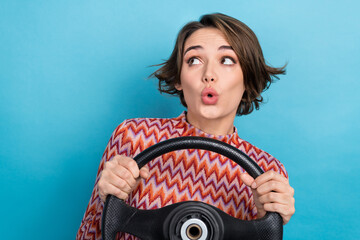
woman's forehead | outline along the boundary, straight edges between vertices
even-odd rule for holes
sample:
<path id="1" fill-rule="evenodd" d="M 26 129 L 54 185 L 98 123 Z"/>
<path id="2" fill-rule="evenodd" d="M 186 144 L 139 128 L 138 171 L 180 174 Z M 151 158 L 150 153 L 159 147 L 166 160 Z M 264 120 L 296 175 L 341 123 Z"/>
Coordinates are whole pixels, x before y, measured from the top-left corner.
<path id="1" fill-rule="evenodd" d="M 224 35 L 219 29 L 213 28 L 207 27 L 209 28 L 202 28 L 198 30 L 197 30 L 190 35 L 185 42 L 184 46 L 184 50 L 192 46 L 198 46 L 196 45 L 202 46 L 211 45 L 209 44 L 216 46 L 228 45 L 230 46 L 229 42 L 227 41 Z"/>

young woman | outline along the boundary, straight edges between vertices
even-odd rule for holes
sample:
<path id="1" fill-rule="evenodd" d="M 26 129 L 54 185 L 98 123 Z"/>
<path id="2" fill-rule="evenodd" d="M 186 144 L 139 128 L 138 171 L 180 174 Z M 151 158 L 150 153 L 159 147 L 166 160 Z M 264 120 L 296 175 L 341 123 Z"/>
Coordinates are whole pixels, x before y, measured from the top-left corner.
<path id="1" fill-rule="evenodd" d="M 168 119 L 146 118 L 129 119 L 120 124 L 113 133 L 102 157 L 93 192 L 77 235 L 77 239 L 101 239 L 101 220 L 103 205 L 107 195 L 111 194 L 123 199 L 132 206 L 142 209 L 154 209 L 181 201 L 192 200 L 202 201 L 215 206 L 236 218 L 249 220 L 263 217 L 267 211 L 278 212 L 282 217 L 285 225 L 295 212 L 294 203 L 294 189 L 289 185 L 287 173 L 283 165 L 272 156 L 240 138 L 239 134 L 234 126 L 235 115 L 246 115 L 257 109 L 262 101 L 261 93 L 267 89 L 276 75 L 284 73 L 284 68 L 272 68 L 265 63 L 261 48 L 255 35 L 245 24 L 231 17 L 221 14 L 203 15 L 199 21 L 191 22 L 184 26 L 179 33 L 172 55 L 153 75 L 158 78 L 160 91 L 178 96 L 187 110 L 177 117 Z M 169 153 L 155 159 L 140 170 L 132 158 L 148 147 L 164 140 L 183 136 L 199 136 L 217 139 L 232 145 L 249 155 L 265 172 L 255 180 L 232 161 L 218 154 L 203 150 L 185 150 Z M 121 233 L 118 239 L 135 239 L 132 235 Z"/>

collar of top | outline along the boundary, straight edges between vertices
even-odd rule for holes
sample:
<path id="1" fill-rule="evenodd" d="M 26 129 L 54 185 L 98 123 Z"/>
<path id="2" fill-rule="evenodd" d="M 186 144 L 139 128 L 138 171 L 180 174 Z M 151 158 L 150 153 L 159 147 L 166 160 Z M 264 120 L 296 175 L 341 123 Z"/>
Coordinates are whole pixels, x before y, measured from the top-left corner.
<path id="1" fill-rule="evenodd" d="M 193 136 L 206 137 L 229 143 L 235 140 L 238 136 L 236 127 L 234 127 L 234 131 L 232 134 L 222 135 L 216 135 L 207 133 L 196 127 L 187 122 L 186 116 L 187 112 L 183 111 L 177 118 L 174 118 L 175 124 L 175 128 L 180 132 L 178 133 L 182 136 Z"/>

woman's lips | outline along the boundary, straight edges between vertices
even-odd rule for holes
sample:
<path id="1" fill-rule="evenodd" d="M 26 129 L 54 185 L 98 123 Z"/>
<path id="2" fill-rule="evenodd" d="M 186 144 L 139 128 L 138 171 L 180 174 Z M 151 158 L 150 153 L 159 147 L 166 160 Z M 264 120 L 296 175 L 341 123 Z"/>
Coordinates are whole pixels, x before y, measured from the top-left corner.
<path id="1" fill-rule="evenodd" d="M 203 104 L 208 105 L 213 105 L 217 103 L 218 99 L 218 94 L 214 89 L 210 88 L 205 88 L 201 93 L 201 97 Z"/>

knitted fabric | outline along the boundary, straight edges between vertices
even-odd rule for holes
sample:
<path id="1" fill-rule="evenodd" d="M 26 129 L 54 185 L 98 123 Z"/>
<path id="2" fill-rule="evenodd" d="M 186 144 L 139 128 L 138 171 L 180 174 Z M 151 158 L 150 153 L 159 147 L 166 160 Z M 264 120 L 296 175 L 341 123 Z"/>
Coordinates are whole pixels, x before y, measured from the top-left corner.
<path id="1" fill-rule="evenodd" d="M 257 213 L 251 190 L 240 180 L 240 174 L 245 171 L 230 159 L 209 151 L 193 149 L 181 150 L 162 155 L 148 163 L 150 174 L 147 180 L 141 180 L 139 184 L 127 199 L 127 203 L 140 209 L 154 209 L 178 202 L 190 200 L 202 201 L 217 207 L 232 216 L 244 220 L 251 220 L 256 218 Z M 111 136 L 100 163 L 94 188 L 89 203 L 78 231 L 76 239 L 101 239 L 101 220 L 103 205 L 98 192 L 97 184 L 105 162 L 110 160 L 114 156 L 119 154 L 124 156 L 133 157 L 145 149 L 161 141 L 182 136 L 199 136 L 213 138 L 227 143 L 239 149 L 248 155 L 265 171 L 272 170 L 288 178 L 287 173 L 283 165 L 272 156 L 240 138 L 236 129 L 233 134 L 218 136 L 207 134 L 196 128 L 186 121 L 186 113 L 184 112 L 179 117 L 167 119 L 151 118 L 140 118 L 126 120 L 117 127 Z M 131 235 L 120 233 L 117 239 L 137 239 Z"/>

